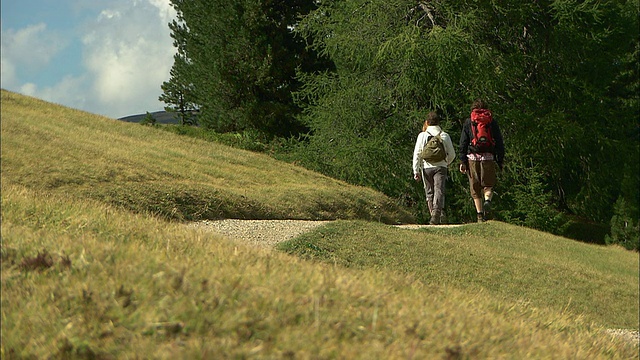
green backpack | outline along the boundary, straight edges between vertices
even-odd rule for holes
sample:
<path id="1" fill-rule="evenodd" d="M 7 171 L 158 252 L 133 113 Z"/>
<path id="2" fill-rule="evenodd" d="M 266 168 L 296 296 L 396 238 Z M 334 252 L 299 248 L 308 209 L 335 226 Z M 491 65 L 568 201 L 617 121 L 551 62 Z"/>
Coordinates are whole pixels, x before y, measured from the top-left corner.
<path id="1" fill-rule="evenodd" d="M 436 163 L 441 161 L 446 158 L 446 154 L 443 142 L 441 136 L 441 132 L 434 136 L 428 133 L 428 140 L 422 152 L 422 159 L 430 163 Z"/>

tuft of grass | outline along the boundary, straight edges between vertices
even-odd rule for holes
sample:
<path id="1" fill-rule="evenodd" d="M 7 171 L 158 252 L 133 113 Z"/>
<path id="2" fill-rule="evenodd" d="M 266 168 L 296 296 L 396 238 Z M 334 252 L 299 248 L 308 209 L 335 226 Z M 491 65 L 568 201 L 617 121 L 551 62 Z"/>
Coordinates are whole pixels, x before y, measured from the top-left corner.
<path id="1" fill-rule="evenodd" d="M 426 284 L 455 287 L 469 293 L 482 291 L 503 299 L 505 303 L 527 302 L 538 308 L 544 308 L 560 313 L 570 313 L 611 328 L 624 328 L 637 329 L 639 322 L 639 261 L 637 253 L 618 247 L 604 247 L 586 244 L 530 229 L 493 221 L 483 224 L 470 224 L 460 227 L 423 230 L 406 230 L 359 221 L 336 222 L 279 245 L 281 250 L 308 260 L 315 260 L 356 269 L 373 269 L 410 275 Z"/>
<path id="2" fill-rule="evenodd" d="M 59 193 L 32 189 L 2 181 L 1 307 L 2 311 L 0 355 L 5 358 L 319 358 L 375 359 L 400 358 L 560 358 L 625 359 L 637 357 L 636 346 L 608 335 L 604 328 L 572 313 L 552 311 L 529 302 L 505 300 L 481 289 L 473 290 L 423 281 L 419 275 L 379 268 L 350 269 L 332 264 L 303 261 L 282 253 L 253 249 L 212 234 L 141 214 L 134 214 L 94 200 L 80 200 Z M 53 265 L 37 272 L 21 267 L 22 260 L 36 258 L 45 253 Z M 344 222 L 320 231 L 326 235 L 341 232 L 344 226 L 362 232 L 363 224 Z M 432 241 L 446 241 L 446 233 L 432 235 Z M 376 232 L 396 230 L 377 225 Z"/>
<path id="3" fill-rule="evenodd" d="M 39 253 L 34 257 L 27 257 L 22 260 L 19 266 L 21 269 L 26 271 L 33 270 L 45 270 L 53 266 L 53 261 L 51 257 L 46 250 Z"/>
<path id="4" fill-rule="evenodd" d="M 266 155 L 232 148 L 224 145 L 177 135 L 150 127 L 117 121 L 52 104 L 32 98 L 2 90 L 2 178 L 33 189 L 61 193 L 81 199 L 93 199 L 140 213 L 148 213 L 168 219 L 183 221 L 224 218 L 265 219 L 305 219 L 318 220 L 347 219 L 364 219 L 389 223 L 402 223 L 413 222 L 411 215 L 384 195 L 367 188 L 352 186 L 293 165 L 278 161 Z"/>

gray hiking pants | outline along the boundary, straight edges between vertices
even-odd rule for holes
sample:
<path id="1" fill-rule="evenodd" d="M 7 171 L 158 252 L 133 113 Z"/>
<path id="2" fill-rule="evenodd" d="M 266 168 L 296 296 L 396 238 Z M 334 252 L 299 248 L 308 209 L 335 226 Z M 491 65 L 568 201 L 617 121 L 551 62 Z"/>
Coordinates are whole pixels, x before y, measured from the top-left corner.
<path id="1" fill-rule="evenodd" d="M 422 175 L 423 183 L 426 195 L 426 198 L 430 214 L 432 214 L 436 211 L 442 212 L 445 204 L 445 185 L 447 177 L 447 167 L 438 166 L 437 167 L 423 168 L 422 171 Z"/>

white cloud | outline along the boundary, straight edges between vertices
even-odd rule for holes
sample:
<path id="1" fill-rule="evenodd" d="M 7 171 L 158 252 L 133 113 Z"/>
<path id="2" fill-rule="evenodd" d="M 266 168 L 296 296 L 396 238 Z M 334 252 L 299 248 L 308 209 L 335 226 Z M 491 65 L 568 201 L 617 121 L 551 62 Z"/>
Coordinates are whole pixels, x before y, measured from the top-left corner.
<path id="1" fill-rule="evenodd" d="M 98 114 L 107 114 L 106 112 L 96 111 L 98 105 L 91 100 L 92 98 L 91 94 L 86 92 L 87 84 L 86 78 L 82 76 L 77 77 L 71 76 L 65 76 L 64 78 L 53 86 L 40 89 L 36 89 L 35 94 L 32 95 L 54 103 L 60 104 L 74 108 L 86 110 Z M 26 93 L 24 94 L 31 95 Z"/>
<path id="2" fill-rule="evenodd" d="M 108 10 L 103 10 L 98 18 L 98 20 L 107 19 L 119 18 L 120 17 L 120 13 L 118 11 Z"/>
<path id="3" fill-rule="evenodd" d="M 68 106 L 115 118 L 150 111 L 161 110 L 164 105 L 158 99 L 162 92 L 160 85 L 168 79 L 175 51 L 168 24 L 176 15 L 168 0 L 111 0 L 96 2 L 92 8 L 82 1 L 76 10 L 85 15 L 77 17 L 86 22 L 75 27 L 75 35 L 68 35 L 64 39 L 58 32 L 50 30 L 51 24 L 38 23 L 16 31 L 2 29 L 2 59 L 1 87 L 7 89 Z M 78 41 L 82 47 L 82 60 L 72 73 L 67 73 L 53 85 L 46 85 L 28 79 L 30 72 L 39 71 L 52 75 L 60 72 L 45 67 L 52 65 L 52 58 L 56 56 L 70 56 L 69 52 L 60 52 L 73 41 Z"/>
<path id="4" fill-rule="evenodd" d="M 55 32 L 47 31 L 47 25 L 43 23 L 39 23 L 16 31 L 12 29 L 7 29 L 3 31 L 2 40 L 2 49 L 3 55 L 14 61 L 19 61 L 22 66 L 26 66 L 31 70 L 38 69 L 48 64 L 54 56 L 60 52 L 68 43 Z"/>
<path id="5" fill-rule="evenodd" d="M 20 88 L 20 93 L 31 96 L 35 96 L 37 92 L 37 85 L 32 83 L 24 83 Z"/>
<path id="6" fill-rule="evenodd" d="M 84 63 L 92 80 L 92 89 L 100 106 L 109 109 L 109 115 L 116 117 L 162 109 L 163 105 L 157 98 L 161 93 L 160 85 L 169 78 L 169 72 L 173 62 L 174 49 L 168 26 L 171 16 L 175 16 L 167 0 L 148 0 L 150 1 L 119 2 L 108 9 L 104 9 L 91 25 L 91 30 L 83 37 L 84 51 Z"/>
<path id="7" fill-rule="evenodd" d="M 149 0 L 149 3 L 157 8 L 159 12 L 159 17 L 166 25 L 176 17 L 176 12 L 175 10 L 168 0 Z"/>
<path id="8" fill-rule="evenodd" d="M 38 23 L 19 30 L 7 29 L 2 29 L 1 50 L 1 76 L 0 80 L 2 88 L 13 88 L 19 86 L 19 81 L 20 73 L 36 72 L 42 70 L 50 63 L 52 58 L 58 54 L 67 46 L 68 42 L 55 32 L 47 31 L 47 25 L 43 23 Z"/>
<path id="9" fill-rule="evenodd" d="M 12 60 L 5 56 L 4 46 L 0 52 L 2 53 L 0 61 L 1 66 L 0 75 L 0 87 L 8 89 L 13 88 L 14 84 L 18 83 L 16 69 L 14 65 Z"/>

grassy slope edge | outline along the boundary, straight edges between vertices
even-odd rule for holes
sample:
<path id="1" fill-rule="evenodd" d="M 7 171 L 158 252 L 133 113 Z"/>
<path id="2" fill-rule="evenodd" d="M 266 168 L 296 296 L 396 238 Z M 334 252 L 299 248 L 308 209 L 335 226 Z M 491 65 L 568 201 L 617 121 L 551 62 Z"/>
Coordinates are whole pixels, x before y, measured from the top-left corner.
<path id="1" fill-rule="evenodd" d="M 266 219 L 310 219 L 317 220 L 346 219 L 363 219 L 394 223 L 413 222 L 412 217 L 386 196 L 367 188 L 352 186 L 293 165 L 275 160 L 267 156 L 195 139 L 190 139 L 148 127 L 113 120 L 2 90 L 2 159 L 3 179 L 32 188 L 59 192 L 82 198 L 90 198 L 138 212 L 147 212 L 167 218 L 188 221 L 219 218 Z"/>

